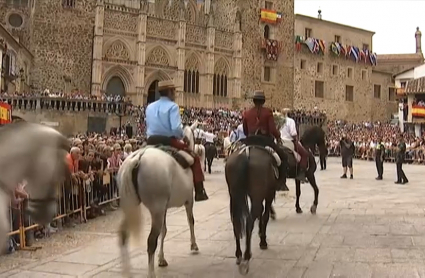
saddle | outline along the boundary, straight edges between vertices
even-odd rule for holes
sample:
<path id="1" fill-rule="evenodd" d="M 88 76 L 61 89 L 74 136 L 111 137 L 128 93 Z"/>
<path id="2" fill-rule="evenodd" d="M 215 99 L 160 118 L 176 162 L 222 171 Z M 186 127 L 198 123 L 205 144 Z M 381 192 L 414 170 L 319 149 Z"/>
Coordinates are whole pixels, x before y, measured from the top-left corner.
<path id="1" fill-rule="evenodd" d="M 190 167 L 194 164 L 194 158 L 191 154 L 186 151 L 182 150 L 180 150 L 171 146 L 171 139 L 170 137 L 162 136 L 152 136 L 148 138 L 147 143 L 147 147 L 151 147 L 156 148 L 165 152 L 174 158 L 178 164 L 182 166 L 185 170 L 186 169 Z"/>
<path id="2" fill-rule="evenodd" d="M 238 154 L 242 154 L 244 153 L 249 157 L 251 148 L 255 148 L 266 152 L 273 158 L 272 160 L 272 164 L 276 180 L 277 179 L 279 178 L 279 171 L 278 167 L 280 166 L 282 162 L 279 156 L 276 152 L 272 147 L 268 146 L 266 142 L 263 144 L 263 138 L 260 136 L 254 136 L 259 138 L 250 138 L 250 140 L 245 139 L 243 143 L 241 144 L 239 148 L 238 148 L 233 151 L 238 151 Z"/>
<path id="3" fill-rule="evenodd" d="M 287 154 L 288 158 L 288 164 L 291 166 L 295 166 L 300 162 L 301 158 L 301 157 L 295 150 L 294 142 L 289 140 L 282 140 L 282 147 L 285 153 Z"/>

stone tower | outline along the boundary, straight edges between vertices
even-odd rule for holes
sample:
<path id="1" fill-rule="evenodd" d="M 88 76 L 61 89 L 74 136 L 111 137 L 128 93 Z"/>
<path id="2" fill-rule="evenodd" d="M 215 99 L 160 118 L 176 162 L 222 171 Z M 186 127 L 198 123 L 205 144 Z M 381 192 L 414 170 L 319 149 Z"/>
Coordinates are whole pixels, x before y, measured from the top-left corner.
<path id="1" fill-rule="evenodd" d="M 264 90 L 267 98 L 266 105 L 274 108 L 293 107 L 294 74 L 294 0 L 287 1 L 281 0 L 271 0 L 267 1 L 261 0 L 239 0 L 239 8 L 241 12 L 242 48 L 242 92 L 250 95 L 253 90 L 261 89 Z M 260 46 L 265 38 L 268 29 L 269 39 L 278 41 L 281 46 L 279 52 L 277 61 L 267 60 L 265 52 Z M 279 23 L 273 24 L 268 24 L 260 22 L 260 10 L 265 8 L 282 13 L 282 19 Z"/>
<path id="2" fill-rule="evenodd" d="M 96 0 L 60 0 L 56 1 L 42 0 L 0 0 L 0 20 L 32 53 L 34 57 L 34 68 L 31 74 L 32 84 L 36 90 L 50 89 L 52 91 L 69 91 L 74 89 L 84 92 L 89 92 L 90 88 L 93 30 L 95 15 L 94 11 Z"/>
<path id="3" fill-rule="evenodd" d="M 415 33 L 416 45 L 416 53 L 422 53 L 421 44 L 421 34 L 422 36 L 420 29 L 419 31 L 419 27 L 418 26 Z"/>

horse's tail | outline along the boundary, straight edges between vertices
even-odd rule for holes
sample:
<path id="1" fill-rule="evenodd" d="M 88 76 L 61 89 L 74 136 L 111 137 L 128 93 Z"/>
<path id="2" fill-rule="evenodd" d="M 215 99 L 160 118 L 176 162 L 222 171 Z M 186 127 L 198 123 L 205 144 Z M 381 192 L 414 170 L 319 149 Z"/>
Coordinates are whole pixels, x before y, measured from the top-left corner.
<path id="1" fill-rule="evenodd" d="M 234 166 L 236 168 L 232 171 L 236 176 L 235 183 L 230 185 L 229 184 L 230 196 L 230 208 L 231 218 L 234 226 L 238 227 L 240 229 L 235 229 L 235 232 L 238 232 L 240 237 L 244 236 L 246 229 L 246 221 L 249 216 L 248 198 L 249 166 L 249 158 L 244 152 L 240 154 Z"/>
<path id="2" fill-rule="evenodd" d="M 118 175 L 118 182 L 120 198 L 120 206 L 124 214 L 123 228 L 129 232 L 131 238 L 134 238 L 137 244 L 139 243 L 143 222 L 143 216 L 141 203 L 139 199 L 139 195 L 136 190 L 137 186 L 137 177 L 141 155 L 138 151 L 137 151 L 126 158 L 119 170 Z"/>

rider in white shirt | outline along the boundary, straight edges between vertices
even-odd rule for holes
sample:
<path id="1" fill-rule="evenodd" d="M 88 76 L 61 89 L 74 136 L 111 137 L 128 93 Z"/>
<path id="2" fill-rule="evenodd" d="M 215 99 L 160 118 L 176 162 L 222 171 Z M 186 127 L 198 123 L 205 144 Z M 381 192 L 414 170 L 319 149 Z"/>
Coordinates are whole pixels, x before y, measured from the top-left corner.
<path id="1" fill-rule="evenodd" d="M 302 182 L 306 182 L 306 177 L 305 175 L 307 170 L 308 164 L 309 154 L 301 144 L 298 140 L 298 136 L 296 128 L 296 123 L 292 118 L 288 117 L 288 113 L 290 112 L 290 108 L 283 108 L 282 113 L 285 117 L 285 122 L 280 130 L 281 138 L 284 141 L 289 141 L 293 142 L 295 151 L 302 157 L 299 163 L 299 168 L 298 175 L 296 179 Z"/>
<path id="2" fill-rule="evenodd" d="M 241 140 L 241 139 L 245 139 L 246 137 L 243 130 L 243 125 L 241 122 L 240 126 L 239 124 L 236 130 L 238 139 Z"/>

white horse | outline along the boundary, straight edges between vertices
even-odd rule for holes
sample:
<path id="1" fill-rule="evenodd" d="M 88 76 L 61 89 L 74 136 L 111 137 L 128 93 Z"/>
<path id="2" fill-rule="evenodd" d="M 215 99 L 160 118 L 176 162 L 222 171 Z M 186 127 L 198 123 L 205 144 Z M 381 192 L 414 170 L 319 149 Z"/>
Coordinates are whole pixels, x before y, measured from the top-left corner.
<path id="1" fill-rule="evenodd" d="M 191 251 L 198 252 L 198 247 L 195 239 L 193 210 L 194 200 L 194 186 L 191 168 L 184 169 L 171 155 L 162 150 L 148 146 L 129 155 L 122 165 L 118 173 L 118 182 L 120 194 L 120 205 L 124 214 L 120 229 L 120 245 L 124 277 L 130 277 L 130 265 L 128 249 L 128 242 L 129 236 L 139 237 L 142 230 L 142 223 L 143 217 L 141 203 L 149 210 L 152 219 L 151 230 L 148 239 L 148 278 L 155 278 L 154 256 L 157 246 L 158 237 L 161 233 L 161 242 L 159 254 L 159 266 L 164 267 L 168 265 L 164 255 L 164 240 L 167 232 L 166 217 L 168 208 L 185 206 L 190 229 L 191 245 Z M 185 140 L 189 144 L 190 150 L 194 151 L 194 137 L 193 132 L 195 125 L 183 127 Z M 193 159 L 190 155 L 188 159 Z"/>
<path id="2" fill-rule="evenodd" d="M 3 250 L 6 235 L 10 228 L 8 220 L 9 215 L 8 210 L 9 205 L 14 193 L 16 186 L 24 180 L 28 181 L 25 189 L 29 196 L 27 204 L 26 211 L 34 222 L 44 225 L 51 222 L 57 212 L 57 189 L 58 185 L 63 179 L 67 170 L 65 159 L 66 153 L 69 149 L 69 141 L 61 134 L 57 131 L 49 127 L 42 125 L 21 122 L 0 127 L 0 167 L 1 171 L 0 178 L 0 250 Z"/>
<path id="3" fill-rule="evenodd" d="M 206 155 L 205 149 L 204 145 L 200 144 L 195 144 L 194 153 L 198 156 L 200 157 L 201 165 L 204 165 L 205 165 Z M 206 167 L 204 166 L 204 171 L 206 171 Z"/>

